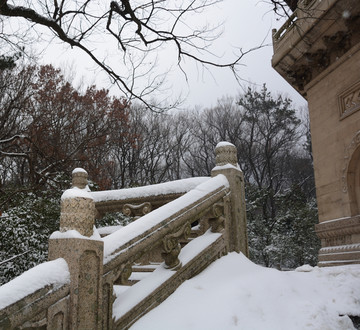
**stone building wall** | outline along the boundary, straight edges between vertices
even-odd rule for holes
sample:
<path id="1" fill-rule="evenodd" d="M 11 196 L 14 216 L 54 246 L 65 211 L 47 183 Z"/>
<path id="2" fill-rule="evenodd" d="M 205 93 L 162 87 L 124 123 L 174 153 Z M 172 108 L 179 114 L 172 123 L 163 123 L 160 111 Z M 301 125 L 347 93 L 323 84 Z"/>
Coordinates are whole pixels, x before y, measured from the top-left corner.
<path id="1" fill-rule="evenodd" d="M 350 199 L 347 178 L 346 167 L 356 150 L 349 150 L 349 147 L 360 130 L 360 111 L 356 111 L 347 115 L 344 111 L 344 96 L 348 96 L 354 86 L 358 85 L 354 95 L 360 110 L 360 50 L 358 50 L 341 63 L 335 63 L 322 74 L 327 78 L 311 84 L 307 90 L 307 98 L 309 105 L 310 120 L 314 161 L 314 165 L 319 213 L 319 222 L 360 214 L 355 211 L 351 212 Z M 350 104 L 350 108 L 355 106 Z"/>
<path id="2" fill-rule="evenodd" d="M 274 54 L 272 60 L 273 68 L 308 100 L 317 198 L 319 214 L 319 223 L 316 227 L 316 231 L 321 241 L 322 247 L 319 252 L 319 265 L 323 266 L 356 263 L 360 263 L 360 27 L 360 0 L 299 0 L 296 4 L 297 8 L 283 27 L 273 31 Z"/>

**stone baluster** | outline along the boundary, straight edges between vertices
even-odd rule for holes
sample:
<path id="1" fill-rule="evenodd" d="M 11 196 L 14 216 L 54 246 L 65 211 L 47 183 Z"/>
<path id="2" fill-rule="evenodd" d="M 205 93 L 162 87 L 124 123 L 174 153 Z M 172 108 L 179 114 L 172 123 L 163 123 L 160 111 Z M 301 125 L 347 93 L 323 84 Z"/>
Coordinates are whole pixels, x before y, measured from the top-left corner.
<path id="1" fill-rule="evenodd" d="M 164 237 L 162 244 L 162 248 L 163 250 L 161 254 L 165 262 L 165 267 L 171 269 L 175 270 L 180 269 L 182 265 L 178 257 L 181 251 L 181 247 L 180 240 L 187 240 L 190 235 L 191 231 L 191 225 L 188 221 L 180 228 L 175 232 Z"/>
<path id="2" fill-rule="evenodd" d="M 97 329 L 101 328 L 102 320 L 102 286 L 103 264 L 103 242 L 93 237 L 92 238 L 95 218 L 95 204 L 90 194 L 87 190 L 87 172 L 82 169 L 75 169 L 73 172 L 72 188 L 63 193 L 61 200 L 60 232 L 56 232 L 52 234 L 49 240 L 49 261 L 58 258 L 63 258 L 67 261 L 70 272 L 70 300 L 68 326 L 69 329 Z"/>
<path id="3" fill-rule="evenodd" d="M 225 228 L 229 246 L 229 252 L 234 251 L 241 252 L 246 256 L 248 256 L 247 224 L 246 219 L 245 196 L 245 191 L 243 174 L 237 162 L 237 152 L 236 148 L 233 144 L 226 142 L 220 142 L 216 147 L 215 151 L 216 155 L 216 166 L 211 173 L 212 177 L 221 174 L 226 176 L 230 185 L 231 195 L 229 200 L 230 204 L 230 215 L 225 220 Z"/>

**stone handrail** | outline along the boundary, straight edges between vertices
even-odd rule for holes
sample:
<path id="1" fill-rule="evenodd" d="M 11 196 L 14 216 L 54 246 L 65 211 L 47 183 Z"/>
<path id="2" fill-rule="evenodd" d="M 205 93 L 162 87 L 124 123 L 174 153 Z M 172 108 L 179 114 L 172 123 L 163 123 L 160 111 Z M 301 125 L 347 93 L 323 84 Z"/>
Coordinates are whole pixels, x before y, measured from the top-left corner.
<path id="1" fill-rule="evenodd" d="M 96 211 L 96 217 L 100 218 L 109 212 L 121 212 L 128 216 L 142 216 L 157 208 L 170 202 L 181 196 L 185 193 L 194 188 L 199 184 L 209 179 L 208 177 L 199 177 L 182 180 L 178 180 L 170 182 L 140 187 L 130 188 L 115 190 L 91 192 L 91 195 L 94 199 Z"/>
<path id="2" fill-rule="evenodd" d="M 287 21 L 277 30 L 278 29 L 273 29 L 272 32 L 272 36 L 273 44 L 275 45 L 288 30 L 293 27 L 295 22 L 297 19 L 297 11 L 296 11 L 291 15 L 290 15 Z"/>
<path id="3" fill-rule="evenodd" d="M 52 261 L 41 264 L 33 268 L 6 284 L 0 287 L 0 329 L 14 329 L 22 326 L 27 328 L 38 327 L 46 325 L 50 328 L 56 328 L 56 321 L 67 317 L 67 302 L 69 298 L 70 285 L 69 280 L 69 272 L 65 260 L 61 259 Z"/>
<path id="4" fill-rule="evenodd" d="M 224 201 L 230 193 L 226 176 L 218 175 L 174 201 L 146 215 L 118 231 L 104 238 L 104 275 L 103 280 L 110 295 L 113 290 L 114 283 L 124 281 L 131 273 L 131 264 L 136 261 L 143 255 L 155 249 L 159 249 L 160 253 L 164 259 L 164 267 L 170 270 L 163 282 L 154 274 L 155 284 L 150 283 L 147 287 L 151 288 L 150 292 L 136 286 L 129 289 L 128 295 L 133 291 L 139 291 L 132 296 L 139 297 L 132 305 L 129 298 L 124 302 L 124 296 L 118 298 L 120 302 L 116 303 L 118 312 L 115 318 L 117 327 L 124 329 L 133 323 L 136 319 L 168 297 L 182 282 L 195 274 L 194 267 L 195 262 L 183 264 L 179 257 L 181 250 L 180 239 L 185 239 L 189 236 L 191 229 L 191 223 L 205 216 L 218 219 L 224 221 L 224 213 L 228 212 L 224 205 Z M 221 236 L 226 234 L 224 233 L 214 236 L 213 246 L 205 245 L 202 249 L 198 249 L 197 253 L 191 260 L 196 257 L 197 267 L 204 268 L 221 254 L 227 253 L 228 249 L 226 245 L 227 240 Z M 220 231 L 214 220 L 211 231 L 215 232 Z M 216 215 L 213 209 L 214 204 L 221 210 Z M 113 311 L 113 305 L 109 303 L 107 307 Z M 202 257 L 206 254 L 207 258 Z"/>
<path id="5" fill-rule="evenodd" d="M 182 284 L 186 280 L 196 275 L 217 259 L 227 253 L 227 247 L 226 240 L 223 234 L 219 233 L 212 233 L 209 231 L 187 244 L 181 251 L 179 258 L 181 261 L 181 267 L 175 270 L 171 269 L 167 269 L 162 266 L 160 266 L 149 276 L 134 285 L 118 296 L 113 303 L 112 307 L 114 322 L 114 328 L 119 329 L 127 329 L 142 316 L 162 302 Z"/>
<path id="6" fill-rule="evenodd" d="M 216 259 L 228 252 L 235 251 L 248 255 L 247 244 L 245 203 L 243 177 L 237 164 L 236 147 L 223 141 L 216 148 L 216 165 L 211 174 L 212 178 L 192 179 L 186 184 L 187 188 L 176 192 L 182 196 L 140 217 L 134 222 L 103 238 L 94 231 L 96 204 L 111 201 L 115 208 L 124 207 L 124 201 L 129 202 L 134 196 L 119 198 L 125 191 L 91 193 L 87 187 L 87 172 L 82 169 L 73 170 L 73 187 L 64 192 L 61 201 L 60 231 L 53 233 L 49 240 L 49 260 L 65 262 L 68 282 L 55 289 L 52 285 L 43 285 L 26 296 L 15 300 L 11 305 L 0 310 L 0 319 L 5 329 L 14 327 L 25 328 L 70 329 L 126 329 L 140 317 L 164 300 L 183 282 L 200 272 Z M 150 261 L 155 257 L 165 261 L 149 276 L 130 287 L 126 286 L 134 263 Z M 171 190 L 179 186 L 179 182 L 169 183 L 165 193 L 141 192 L 130 189 L 143 204 L 147 198 L 170 195 Z M 187 240 L 195 222 L 199 222 L 202 226 L 201 235 L 191 240 Z M 160 191 L 157 186 L 154 191 Z"/>
<path id="7" fill-rule="evenodd" d="M 333 5 L 334 0 L 325 1 L 313 0 L 303 0 L 298 2 L 298 5 L 295 11 L 290 15 L 285 23 L 278 30 L 274 29 L 272 31 L 272 35 L 274 50 L 278 49 L 278 43 L 295 27 L 299 28 L 294 32 L 299 39 L 307 29 L 311 28 L 311 24 L 309 22 L 320 19 L 327 9 Z M 314 15 L 310 13 L 310 9 L 316 7 L 317 15 L 313 16 Z"/>
<path id="8" fill-rule="evenodd" d="M 219 175 L 175 200 L 144 216 L 136 221 L 131 223 L 120 230 L 104 238 L 104 270 L 106 271 L 113 267 L 110 265 L 121 263 L 126 261 L 133 262 L 143 253 L 155 245 L 160 243 L 168 234 L 181 232 L 181 235 L 185 235 L 190 234 L 191 224 L 202 217 L 209 209 L 212 205 L 222 200 L 229 192 L 227 179 L 224 175 Z"/>

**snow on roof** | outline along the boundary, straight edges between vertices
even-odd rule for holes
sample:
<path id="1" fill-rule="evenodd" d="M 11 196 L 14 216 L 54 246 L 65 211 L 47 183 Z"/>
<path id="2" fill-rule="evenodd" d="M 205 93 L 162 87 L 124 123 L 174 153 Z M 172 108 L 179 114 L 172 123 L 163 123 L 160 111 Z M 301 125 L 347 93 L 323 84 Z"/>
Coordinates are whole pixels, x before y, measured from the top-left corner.
<path id="1" fill-rule="evenodd" d="M 155 196 L 184 193 L 194 188 L 200 184 L 210 179 L 210 177 L 198 177 L 194 178 L 191 178 L 179 180 L 158 184 L 133 188 L 130 188 L 115 190 L 91 192 L 92 198 L 93 196 L 95 202 L 100 202 L 104 201 L 117 200 Z"/>
<path id="2" fill-rule="evenodd" d="M 67 263 L 64 259 L 60 258 L 55 260 L 43 263 L 32 268 L 4 285 L 0 286 L 0 310 L 12 304 L 30 294 L 48 285 L 54 284 L 57 287 L 70 282 L 70 275 Z"/>

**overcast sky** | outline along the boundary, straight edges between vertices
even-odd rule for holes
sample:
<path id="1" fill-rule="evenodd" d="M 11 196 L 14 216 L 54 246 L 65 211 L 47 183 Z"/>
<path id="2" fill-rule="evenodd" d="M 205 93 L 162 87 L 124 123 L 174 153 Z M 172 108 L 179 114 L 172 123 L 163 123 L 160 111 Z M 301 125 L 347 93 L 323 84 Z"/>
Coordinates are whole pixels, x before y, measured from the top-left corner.
<path id="1" fill-rule="evenodd" d="M 269 45 L 251 52 L 243 57 L 239 72 L 242 79 L 241 85 L 238 84 L 229 69 L 213 69 L 210 74 L 192 65 L 186 66 L 188 73 L 188 84 L 181 74 L 172 74 L 169 78 L 174 93 L 181 93 L 188 96 L 184 107 L 200 106 L 207 107 L 216 104 L 217 99 L 227 95 L 235 96 L 251 83 L 260 86 L 266 82 L 268 89 L 276 93 L 280 92 L 292 98 L 296 106 L 304 106 L 306 102 L 271 66 L 272 49 L 271 40 L 271 29 L 280 27 L 283 23 L 277 20 L 271 9 L 271 5 L 264 1 L 250 0 L 224 0 L 205 15 L 207 21 L 212 22 L 224 21 L 223 34 L 216 44 L 219 55 L 232 54 L 239 46 L 244 51 L 257 47 L 262 44 Z M 58 65 L 73 64 L 73 69 L 77 72 L 77 80 L 81 76 L 85 76 L 87 82 L 94 83 L 99 86 L 110 87 L 105 78 L 91 70 L 93 66 L 86 56 L 70 49 L 51 46 L 45 54 L 42 61 Z"/>

